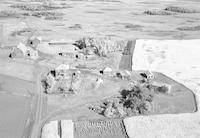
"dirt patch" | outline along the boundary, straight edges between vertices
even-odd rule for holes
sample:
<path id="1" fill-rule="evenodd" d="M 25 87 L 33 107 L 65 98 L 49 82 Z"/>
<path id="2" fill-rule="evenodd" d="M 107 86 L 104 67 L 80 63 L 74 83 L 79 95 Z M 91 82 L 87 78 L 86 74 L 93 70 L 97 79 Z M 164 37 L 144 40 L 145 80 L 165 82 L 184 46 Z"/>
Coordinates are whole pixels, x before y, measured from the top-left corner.
<path id="1" fill-rule="evenodd" d="M 140 25 L 128 24 L 124 26 L 126 27 L 125 28 L 133 30 L 142 30 L 143 26 Z"/>
<path id="2" fill-rule="evenodd" d="M 107 8 L 103 8 L 105 9 L 101 9 L 99 10 L 106 11 L 118 11 L 120 9 L 115 9 Z"/>
<path id="3" fill-rule="evenodd" d="M 97 138 L 101 137 L 106 138 L 127 138 L 123 124 L 122 120 L 117 120 L 118 119 L 114 120 L 101 120 L 87 121 L 83 121 L 75 122 L 74 127 L 75 125 L 75 137 L 78 138 Z"/>
<path id="4" fill-rule="evenodd" d="M 68 27 L 71 29 L 82 29 L 82 28 L 81 24 L 73 24 L 75 25 Z"/>

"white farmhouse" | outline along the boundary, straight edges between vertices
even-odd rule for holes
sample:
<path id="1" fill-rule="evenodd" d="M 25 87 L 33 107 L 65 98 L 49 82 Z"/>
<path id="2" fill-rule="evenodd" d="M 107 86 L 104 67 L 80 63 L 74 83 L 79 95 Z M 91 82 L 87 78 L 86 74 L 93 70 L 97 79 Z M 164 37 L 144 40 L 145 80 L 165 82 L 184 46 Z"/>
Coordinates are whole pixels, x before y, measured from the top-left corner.
<path id="1" fill-rule="evenodd" d="M 55 70 L 56 74 L 56 78 L 61 77 L 66 78 L 67 77 L 67 73 L 69 69 L 69 65 L 64 64 L 60 64 Z"/>

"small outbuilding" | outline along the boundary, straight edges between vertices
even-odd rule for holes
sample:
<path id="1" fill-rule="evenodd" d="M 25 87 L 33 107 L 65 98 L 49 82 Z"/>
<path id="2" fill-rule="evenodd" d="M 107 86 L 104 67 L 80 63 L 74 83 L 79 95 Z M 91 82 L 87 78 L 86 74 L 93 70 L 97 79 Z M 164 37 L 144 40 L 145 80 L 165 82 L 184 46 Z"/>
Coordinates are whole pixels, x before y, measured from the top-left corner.
<path id="1" fill-rule="evenodd" d="M 99 88 L 102 84 L 103 85 L 104 82 L 103 79 L 99 78 L 97 78 L 96 81 L 95 89 Z"/>
<path id="2" fill-rule="evenodd" d="M 27 44 L 25 45 L 32 47 L 33 48 L 37 48 L 37 46 L 41 43 L 42 39 L 41 37 L 31 36 L 33 37 L 31 37 L 27 40 Z"/>
<path id="3" fill-rule="evenodd" d="M 67 73 L 70 68 L 69 65 L 65 64 L 61 64 L 55 69 L 56 75 L 56 79 L 58 77 L 62 77 L 66 78 L 67 77 Z"/>
<path id="4" fill-rule="evenodd" d="M 102 73 L 100 74 L 104 74 L 108 75 L 112 74 L 113 71 L 112 70 L 110 67 L 106 67 L 98 72 Z"/>

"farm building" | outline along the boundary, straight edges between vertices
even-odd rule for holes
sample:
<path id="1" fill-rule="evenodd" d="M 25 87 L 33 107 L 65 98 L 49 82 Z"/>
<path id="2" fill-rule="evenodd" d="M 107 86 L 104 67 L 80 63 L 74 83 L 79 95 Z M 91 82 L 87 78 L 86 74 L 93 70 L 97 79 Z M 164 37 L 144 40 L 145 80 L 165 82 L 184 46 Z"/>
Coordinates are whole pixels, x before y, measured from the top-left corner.
<path id="1" fill-rule="evenodd" d="M 55 70 L 56 78 L 59 77 L 61 77 L 66 78 L 68 73 L 67 73 L 69 69 L 69 65 L 64 64 L 60 64 Z"/>
<path id="2" fill-rule="evenodd" d="M 33 48 L 37 48 L 37 47 L 40 43 L 42 39 L 41 37 L 32 36 L 27 40 L 27 44 L 25 45 L 32 47 Z"/>
<path id="3" fill-rule="evenodd" d="M 38 57 L 38 51 L 33 49 L 34 48 L 28 47 L 30 46 L 26 46 L 22 43 L 18 43 L 20 44 L 18 46 L 13 48 L 9 56 L 10 58 L 19 57 L 29 57 L 31 59 L 36 60 Z"/>

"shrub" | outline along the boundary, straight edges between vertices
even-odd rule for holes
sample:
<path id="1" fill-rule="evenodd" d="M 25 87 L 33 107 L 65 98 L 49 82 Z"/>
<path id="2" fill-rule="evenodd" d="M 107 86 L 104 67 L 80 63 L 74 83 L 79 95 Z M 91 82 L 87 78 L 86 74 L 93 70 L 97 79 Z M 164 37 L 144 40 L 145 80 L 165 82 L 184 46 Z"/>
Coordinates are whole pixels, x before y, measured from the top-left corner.
<path id="1" fill-rule="evenodd" d="M 83 49 L 83 51 L 86 47 L 87 48 L 85 52 L 83 53 L 87 54 L 87 51 L 91 51 L 90 54 L 94 54 L 100 56 L 106 57 L 107 52 L 111 52 L 118 51 L 121 49 L 119 48 L 121 44 L 119 44 L 116 42 L 108 39 L 104 39 L 90 38 L 84 38 L 82 39 L 81 39 L 75 42 L 74 45 L 78 47 L 79 49 Z"/>
<path id="2" fill-rule="evenodd" d="M 153 98 L 153 95 L 149 89 L 142 87 L 138 85 L 134 86 L 131 90 L 125 90 L 121 91 L 121 96 L 122 94 L 121 101 L 119 102 L 123 103 L 124 108 L 133 110 L 133 112 L 139 113 L 140 114 L 144 114 L 148 112 L 149 112 L 149 107 L 147 106 L 148 102 L 152 102 Z"/>
<path id="3" fill-rule="evenodd" d="M 200 31 L 200 25 L 196 26 L 190 27 L 185 26 L 187 27 L 178 27 L 177 29 L 181 31 Z"/>
<path id="4" fill-rule="evenodd" d="M 22 28 L 24 29 L 13 31 L 11 34 L 11 36 L 15 36 L 19 35 L 20 36 L 25 34 L 26 36 L 27 33 L 31 33 L 30 34 L 34 32 L 35 30 L 32 28 Z"/>
<path id="5" fill-rule="evenodd" d="M 37 17 L 42 17 L 45 16 L 43 17 L 56 16 L 63 16 L 64 14 L 63 13 L 53 12 L 43 11 L 39 11 L 41 12 L 35 12 L 31 15 Z"/>
<path id="6" fill-rule="evenodd" d="M 79 49 L 83 49 L 86 48 L 86 44 L 85 39 L 81 39 L 76 41 L 75 41 L 74 45 L 78 47 Z"/>
<path id="7" fill-rule="evenodd" d="M 22 10 L 31 11 L 38 11 L 47 10 L 47 8 L 42 5 L 36 4 L 16 4 L 9 6 L 13 8 L 18 8 Z"/>
<path id="8" fill-rule="evenodd" d="M 63 19 L 63 17 L 57 16 L 48 16 L 44 18 L 46 19 L 44 20 L 59 20 Z"/>
<path id="9" fill-rule="evenodd" d="M 125 28 L 129 29 L 138 30 L 142 29 L 143 26 L 140 25 L 128 24 L 124 26 L 126 27 Z"/>
<path id="10" fill-rule="evenodd" d="M 165 86 L 161 86 L 156 88 L 156 92 L 162 93 L 166 94 L 164 93 L 169 93 L 169 87 Z"/>
<path id="11" fill-rule="evenodd" d="M 153 10 L 155 11 L 148 11 L 150 10 L 146 11 L 145 10 L 144 14 L 151 15 L 174 15 L 176 13 L 171 13 L 173 12 L 158 10 L 160 11 Z"/>
<path id="12" fill-rule="evenodd" d="M 16 18 L 20 17 L 20 14 L 15 12 L 16 11 L 7 10 L 3 10 L 5 11 L 0 11 L 0 17 L 3 18 Z"/>
<path id="13" fill-rule="evenodd" d="M 48 91 L 48 90 L 50 86 L 48 82 L 47 83 L 47 79 L 42 79 L 41 82 L 42 86 L 44 89 L 44 93 L 46 93 L 47 95 Z"/>
<path id="14" fill-rule="evenodd" d="M 107 117 L 115 118 L 129 116 L 137 115 L 142 114 L 147 114 L 150 112 L 151 108 L 151 103 L 153 100 L 153 94 L 150 89 L 146 88 L 146 86 L 139 84 L 136 85 L 135 84 L 131 90 L 123 90 L 120 92 L 121 96 L 112 98 L 104 101 L 99 106 L 91 107 L 89 108 L 92 109 L 94 111 Z"/>
<path id="15" fill-rule="evenodd" d="M 169 6 L 167 7 L 163 10 L 168 11 L 180 13 L 199 13 L 200 11 L 199 11 L 192 9 L 188 9 L 180 7 L 174 6 Z"/>
<path id="16" fill-rule="evenodd" d="M 56 6 L 50 5 L 46 4 L 48 5 L 44 4 L 14 4 L 10 6 L 10 7 L 14 8 L 18 8 L 22 10 L 31 11 L 38 11 L 53 10 L 58 9 L 71 8 L 68 6 L 69 7 L 65 6 Z"/>

